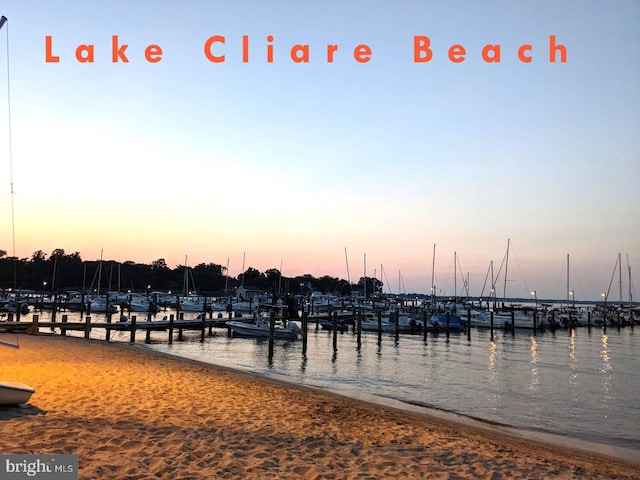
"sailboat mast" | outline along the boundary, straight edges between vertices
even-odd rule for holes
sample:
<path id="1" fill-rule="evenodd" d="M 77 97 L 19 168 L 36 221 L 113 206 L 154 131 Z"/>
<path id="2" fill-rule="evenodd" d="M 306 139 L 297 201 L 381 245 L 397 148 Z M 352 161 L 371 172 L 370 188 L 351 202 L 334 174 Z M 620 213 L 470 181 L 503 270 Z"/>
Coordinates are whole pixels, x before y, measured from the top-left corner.
<path id="1" fill-rule="evenodd" d="M 629 255 L 627 254 L 626 256 L 627 260 L 628 280 L 628 294 L 629 308 L 633 307 L 632 306 L 632 293 L 631 272 L 631 267 L 629 263 Z"/>
<path id="2" fill-rule="evenodd" d="M 366 251 L 364 254 L 364 279 L 363 277 L 364 283 L 364 300 L 366 303 L 367 297 L 367 286 L 366 267 Z"/>
<path id="3" fill-rule="evenodd" d="M 436 245 L 435 242 L 433 246 L 432 265 L 431 287 L 431 303 L 432 309 L 435 305 L 435 292 L 436 294 L 434 281 L 435 267 L 435 259 L 436 249 Z"/>
<path id="4" fill-rule="evenodd" d="M 188 293 L 188 262 L 187 255 L 185 255 L 184 275 L 183 282 L 183 296 L 187 297 Z"/>
<path id="5" fill-rule="evenodd" d="M 619 253 L 618 256 L 618 263 L 619 269 L 618 267 L 619 275 L 619 284 L 620 300 L 620 304 L 622 307 L 623 300 L 622 279 L 622 270 L 621 257 L 621 253 Z"/>
<path id="6" fill-rule="evenodd" d="M 505 273 L 504 281 L 503 296 L 503 301 L 506 301 L 506 293 L 508 274 L 508 263 L 509 255 L 510 239 L 508 239 L 506 254 Z"/>
<path id="7" fill-rule="evenodd" d="M 8 130 L 9 163 L 10 169 L 10 185 L 11 207 L 12 239 L 12 247 L 14 283 L 14 289 L 17 289 L 17 264 L 15 235 L 14 192 L 13 167 L 12 154 L 12 140 L 11 117 L 11 100 L 10 77 L 9 46 L 9 42 L 8 21 L 7 17 L 3 16 L 0 19 L 0 31 L 6 22 L 6 39 L 7 37 L 6 46 L 7 84 L 7 108 Z"/>
<path id="8" fill-rule="evenodd" d="M 490 265 L 492 284 L 491 292 L 493 295 L 493 307 L 494 311 L 496 307 L 496 297 L 497 297 L 496 293 L 495 284 L 494 271 L 493 264 L 493 260 L 491 260 Z"/>
<path id="9" fill-rule="evenodd" d="M 454 251 L 454 310 L 457 299 L 457 252 Z"/>
<path id="10" fill-rule="evenodd" d="M 567 254 L 567 265 L 566 276 L 567 276 L 566 289 L 567 303 L 569 306 L 570 302 L 570 256 L 571 255 Z"/>
<path id="11" fill-rule="evenodd" d="M 98 273 L 98 277 L 97 292 L 98 296 L 100 295 L 101 277 L 102 264 L 103 256 L 103 249 L 101 249 L 101 253 L 100 258 Z"/>
<path id="12" fill-rule="evenodd" d="M 347 278 L 349 286 L 351 285 L 350 278 L 349 267 L 347 253 L 347 249 L 345 246 L 344 250 L 345 254 L 345 258 L 347 273 Z"/>
<path id="13" fill-rule="evenodd" d="M 54 259 L 54 264 L 52 280 L 51 288 L 51 292 L 52 294 L 55 290 L 55 282 L 57 266 L 58 255 L 56 255 Z"/>

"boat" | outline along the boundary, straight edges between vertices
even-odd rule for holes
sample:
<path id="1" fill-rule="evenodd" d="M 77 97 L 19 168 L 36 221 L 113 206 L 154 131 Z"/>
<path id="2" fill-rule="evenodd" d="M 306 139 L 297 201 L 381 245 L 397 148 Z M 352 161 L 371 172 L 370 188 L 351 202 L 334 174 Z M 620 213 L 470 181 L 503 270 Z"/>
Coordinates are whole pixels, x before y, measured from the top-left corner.
<path id="1" fill-rule="evenodd" d="M 26 384 L 18 382 L 0 382 L 0 405 L 7 405 L 7 406 L 24 404 L 28 402 L 35 390 L 35 389 Z"/>
<path id="2" fill-rule="evenodd" d="M 234 335 L 241 336 L 268 338 L 270 333 L 270 319 L 263 317 L 259 317 L 252 323 L 237 321 L 228 321 L 224 324 L 233 330 Z M 276 322 L 274 329 L 274 338 L 279 339 L 295 340 L 302 331 L 296 322 L 288 320 L 286 328 L 281 322 Z"/>
<path id="3" fill-rule="evenodd" d="M 23 404 L 29 401 L 33 393 L 35 393 L 35 389 L 26 384 L 18 382 L 6 382 L 0 381 L 0 405 L 10 406 Z M 0 345 L 18 349 L 20 345 L 1 340 L 0 340 Z"/>
<path id="4" fill-rule="evenodd" d="M 465 331 L 466 322 L 456 314 L 450 313 L 434 313 L 431 318 L 430 321 L 433 327 L 437 331 L 446 331 L 447 325 L 447 318 L 448 320 L 448 327 L 450 332 L 461 332 Z"/>
<path id="5" fill-rule="evenodd" d="M 516 328 L 521 329 L 534 329 L 534 313 L 528 314 L 520 310 L 515 310 L 513 311 L 504 311 L 494 312 L 494 325 L 500 328 L 510 329 L 512 325 Z M 535 328 L 544 329 L 546 325 L 544 315 L 538 313 L 535 318 Z"/>

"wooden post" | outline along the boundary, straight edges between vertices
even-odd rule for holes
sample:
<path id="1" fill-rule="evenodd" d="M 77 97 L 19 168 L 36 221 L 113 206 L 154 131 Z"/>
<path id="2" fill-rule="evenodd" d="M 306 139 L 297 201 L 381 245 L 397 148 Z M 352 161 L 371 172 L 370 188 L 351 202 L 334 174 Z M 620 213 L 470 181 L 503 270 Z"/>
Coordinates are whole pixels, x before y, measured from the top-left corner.
<path id="1" fill-rule="evenodd" d="M 32 325 L 31 325 L 29 333 L 33 334 L 37 334 L 39 331 L 39 316 L 38 314 L 34 314 L 32 318 Z"/>
<path id="2" fill-rule="evenodd" d="M 308 314 L 305 312 L 303 312 L 302 319 L 302 352 L 303 356 L 306 355 L 307 351 L 308 331 Z"/>
<path id="3" fill-rule="evenodd" d="M 333 329 L 333 351 L 337 353 L 337 312 L 334 312 L 333 318 L 333 322 L 332 327 L 333 325 L 332 331 Z"/>
<path id="4" fill-rule="evenodd" d="M 269 332 L 268 349 L 268 357 L 269 363 L 272 363 L 273 357 L 274 344 L 275 326 L 275 311 L 271 311 L 270 314 Z"/>
<path id="5" fill-rule="evenodd" d="M 108 315 L 106 320 L 107 324 L 105 335 L 105 339 L 108 343 L 110 340 L 111 330 L 110 325 L 112 321 L 112 319 L 110 315 Z"/>
<path id="6" fill-rule="evenodd" d="M 90 338 L 91 326 L 91 316 L 89 315 L 88 314 L 85 320 L 85 325 L 84 338 L 86 339 Z"/>
<path id="7" fill-rule="evenodd" d="M 151 343 L 150 338 L 150 334 L 151 330 L 147 325 L 145 336 L 145 343 L 147 344 Z"/>
<path id="8" fill-rule="evenodd" d="M 446 312 L 445 317 L 445 326 L 446 338 L 448 342 L 450 335 L 450 313 L 448 312 Z"/>
<path id="9" fill-rule="evenodd" d="M 378 311 L 377 315 L 378 327 L 378 345 L 381 345 L 382 339 L 382 322 L 381 311 Z"/>
<path id="10" fill-rule="evenodd" d="M 399 324 L 400 310 L 398 310 L 396 311 L 395 322 L 395 342 L 397 343 L 399 340 Z"/>
<path id="11" fill-rule="evenodd" d="M 588 333 L 591 333 L 591 312 L 590 309 L 587 313 Z"/>
<path id="12" fill-rule="evenodd" d="M 174 325 L 173 327 L 174 321 L 174 314 L 170 314 L 169 316 L 169 320 L 168 339 L 168 343 L 170 346 L 173 342 L 173 335 Z"/>
<path id="13" fill-rule="evenodd" d="M 468 307 L 467 310 L 467 320 L 466 324 L 467 336 L 467 340 L 470 341 L 471 339 L 471 307 Z"/>
<path id="14" fill-rule="evenodd" d="M 357 350 L 361 350 L 361 343 L 362 319 L 362 309 L 360 308 L 358 313 L 357 322 Z"/>
<path id="15" fill-rule="evenodd" d="M 533 331 L 534 337 L 537 333 L 537 310 L 534 310 L 533 313 Z"/>
<path id="16" fill-rule="evenodd" d="M 130 343 L 135 343 L 136 328 L 137 318 L 134 314 L 131 318 L 130 333 Z"/>
<path id="17" fill-rule="evenodd" d="M 428 314 L 426 309 L 424 310 L 423 311 L 423 339 L 426 344 L 427 341 L 427 328 Z"/>
<path id="18" fill-rule="evenodd" d="M 621 315 L 619 311 L 617 313 L 617 330 L 620 331 L 621 327 Z"/>
<path id="19" fill-rule="evenodd" d="M 512 336 L 515 336 L 515 309 L 514 311 L 512 307 L 511 312 L 511 328 Z"/>
<path id="20" fill-rule="evenodd" d="M 183 329 L 180 325 L 178 328 L 178 341 L 182 341 L 183 339 Z M 181 323 L 184 319 L 184 312 L 180 311 L 178 315 L 178 319 Z"/>
<path id="21" fill-rule="evenodd" d="M 62 322 L 63 324 L 67 323 L 68 319 L 68 315 L 67 314 L 63 314 L 62 317 Z M 62 325 L 61 328 L 61 334 L 62 336 L 66 336 L 66 327 L 65 329 Z"/>
<path id="22" fill-rule="evenodd" d="M 200 341 L 203 342 L 204 342 L 205 338 L 206 322 L 206 313 L 204 312 L 202 313 L 201 324 L 201 332 Z M 205 300 L 206 302 L 206 298 L 205 296 Z"/>
<path id="23" fill-rule="evenodd" d="M 227 336 L 230 337 L 232 336 L 232 327 L 231 327 L 227 325 Z M 228 321 L 231 321 L 232 319 L 232 312 L 230 309 L 228 312 Z"/>

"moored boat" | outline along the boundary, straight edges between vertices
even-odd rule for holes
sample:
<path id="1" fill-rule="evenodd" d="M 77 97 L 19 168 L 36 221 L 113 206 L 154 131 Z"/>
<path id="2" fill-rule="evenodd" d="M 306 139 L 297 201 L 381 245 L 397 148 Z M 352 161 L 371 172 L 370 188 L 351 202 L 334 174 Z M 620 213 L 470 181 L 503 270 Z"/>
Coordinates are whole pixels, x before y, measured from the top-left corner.
<path id="1" fill-rule="evenodd" d="M 268 338 L 270 334 L 270 321 L 266 318 L 260 317 L 256 319 L 255 323 L 251 323 L 239 321 L 227 321 L 226 326 L 230 327 L 233 331 L 234 335 L 254 337 Z M 278 322 L 274 328 L 274 338 L 292 340 L 297 338 L 302 331 L 295 321 L 288 321 L 286 327 Z"/>

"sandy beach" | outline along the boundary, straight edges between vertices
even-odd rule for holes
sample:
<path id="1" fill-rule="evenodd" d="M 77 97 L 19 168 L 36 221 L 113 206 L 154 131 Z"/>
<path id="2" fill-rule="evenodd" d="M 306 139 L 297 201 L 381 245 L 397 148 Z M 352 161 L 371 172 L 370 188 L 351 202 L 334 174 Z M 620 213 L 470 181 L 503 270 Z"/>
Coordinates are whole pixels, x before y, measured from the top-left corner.
<path id="1" fill-rule="evenodd" d="M 0 347 L 0 380 L 25 382 L 37 390 L 27 406 L 0 407 L 0 453 L 62 453 L 78 455 L 80 479 L 187 479 L 244 478 L 365 479 L 387 478 L 481 479 L 640 479 L 640 459 L 637 464 L 583 450 L 523 439 L 493 430 L 450 422 L 438 417 L 379 406 L 312 389 L 284 384 L 250 374 L 175 358 L 126 345 L 50 335 L 0 335 L 0 340 L 20 343 L 20 349 Z"/>

